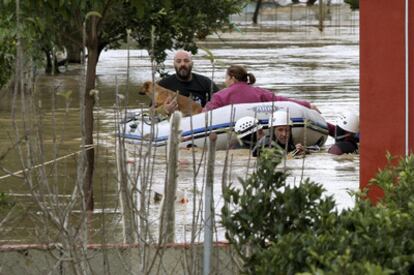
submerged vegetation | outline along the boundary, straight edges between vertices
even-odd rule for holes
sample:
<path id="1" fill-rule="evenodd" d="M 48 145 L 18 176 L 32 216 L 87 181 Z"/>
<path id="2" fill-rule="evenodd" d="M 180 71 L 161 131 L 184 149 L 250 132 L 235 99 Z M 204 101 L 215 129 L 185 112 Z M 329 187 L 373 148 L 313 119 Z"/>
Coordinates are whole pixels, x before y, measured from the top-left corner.
<path id="1" fill-rule="evenodd" d="M 414 225 L 414 155 L 404 158 L 394 167 L 391 163 L 370 182 L 384 189 L 384 198 L 374 207 L 363 193 L 356 194 L 356 206 L 339 212 L 335 208 L 335 202 L 331 197 L 323 195 L 324 189 L 318 184 L 306 180 L 298 185 L 291 186 L 286 183 L 286 173 L 273 168 L 281 159 L 280 152 L 270 150 L 261 156 L 257 171 L 245 181 L 241 181 L 241 189 L 233 187 L 227 189 L 224 196 L 226 204 L 222 211 L 224 225 L 227 231 L 226 236 L 244 261 L 244 271 L 250 274 L 401 274 L 411 274 L 414 270 L 414 233 L 412 229 Z"/>

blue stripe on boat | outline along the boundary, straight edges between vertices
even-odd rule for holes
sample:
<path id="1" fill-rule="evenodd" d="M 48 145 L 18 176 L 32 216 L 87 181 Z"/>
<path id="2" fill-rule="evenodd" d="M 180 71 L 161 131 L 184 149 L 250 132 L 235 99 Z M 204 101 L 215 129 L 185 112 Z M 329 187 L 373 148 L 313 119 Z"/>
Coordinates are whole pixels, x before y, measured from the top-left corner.
<path id="1" fill-rule="evenodd" d="M 219 129 L 224 129 L 222 130 L 229 128 L 235 124 L 236 123 L 221 123 L 223 124 L 219 124 L 208 126 L 207 128 L 203 127 L 194 129 L 189 131 L 186 131 L 182 133 L 182 137 L 185 137 L 201 133 L 204 133 L 212 131 Z M 122 135 L 124 138 L 131 139 L 141 140 L 145 139 L 140 135 L 134 134 L 128 134 L 126 133 Z M 294 125 L 296 124 L 304 123 L 304 119 L 302 118 L 291 118 L 292 122 L 293 122 L 294 126 L 292 127 L 300 127 L 304 125 Z M 311 121 L 311 126 L 313 125 L 318 127 L 322 129 L 323 130 L 328 131 L 328 130 L 327 126 L 320 123 L 317 123 L 313 121 Z M 168 136 L 160 136 L 153 140 L 153 142 L 160 142 L 168 140 Z M 264 125 L 268 125 L 268 119 L 262 119 L 264 120 L 259 120 L 259 123 Z"/>

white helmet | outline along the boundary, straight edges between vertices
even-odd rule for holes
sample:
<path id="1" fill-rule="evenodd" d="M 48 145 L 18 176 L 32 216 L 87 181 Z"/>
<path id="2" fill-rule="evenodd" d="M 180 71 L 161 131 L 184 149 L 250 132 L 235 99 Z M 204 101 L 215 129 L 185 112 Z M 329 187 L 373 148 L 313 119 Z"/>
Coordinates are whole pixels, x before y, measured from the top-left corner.
<path id="1" fill-rule="evenodd" d="M 339 116 L 337 123 L 338 126 L 344 130 L 353 133 L 358 133 L 359 131 L 359 117 L 356 113 L 352 112 L 345 112 L 345 113 Z"/>
<path id="2" fill-rule="evenodd" d="M 236 121 L 235 125 L 234 130 L 237 135 L 238 138 L 242 138 L 250 134 L 254 133 L 263 127 L 256 118 L 248 116 L 244 117 L 243 117 Z"/>
<path id="3" fill-rule="evenodd" d="M 287 111 L 283 110 L 278 110 L 274 112 L 269 120 L 268 126 L 271 127 L 288 125 L 292 125 L 293 124 Z"/>

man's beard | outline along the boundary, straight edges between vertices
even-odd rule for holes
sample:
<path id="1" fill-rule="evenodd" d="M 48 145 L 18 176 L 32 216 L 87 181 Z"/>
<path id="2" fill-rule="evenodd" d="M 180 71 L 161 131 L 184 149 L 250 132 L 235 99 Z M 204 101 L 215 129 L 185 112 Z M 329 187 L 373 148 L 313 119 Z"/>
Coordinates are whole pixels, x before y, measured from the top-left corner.
<path id="1" fill-rule="evenodd" d="M 183 67 L 177 69 L 176 67 L 176 73 L 179 79 L 184 80 L 190 80 L 191 78 L 191 72 L 192 66 L 188 67 L 188 70 L 187 68 L 183 66 Z"/>

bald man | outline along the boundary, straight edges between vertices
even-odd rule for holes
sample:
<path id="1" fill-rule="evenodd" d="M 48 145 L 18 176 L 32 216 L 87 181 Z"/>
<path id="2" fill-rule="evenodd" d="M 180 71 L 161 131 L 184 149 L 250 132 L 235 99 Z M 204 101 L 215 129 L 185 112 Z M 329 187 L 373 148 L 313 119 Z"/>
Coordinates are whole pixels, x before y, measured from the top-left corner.
<path id="1" fill-rule="evenodd" d="M 193 63 L 191 53 L 183 50 L 180 50 L 175 53 L 174 60 L 174 66 L 176 73 L 160 80 L 158 84 L 163 87 L 174 91 L 178 90 L 181 95 L 189 97 L 203 106 L 210 100 L 210 95 L 218 90 L 218 88 L 212 80 L 205 76 L 198 74 L 192 72 Z M 176 102 L 167 102 L 163 105 L 165 113 L 170 114 L 176 109 Z"/>

